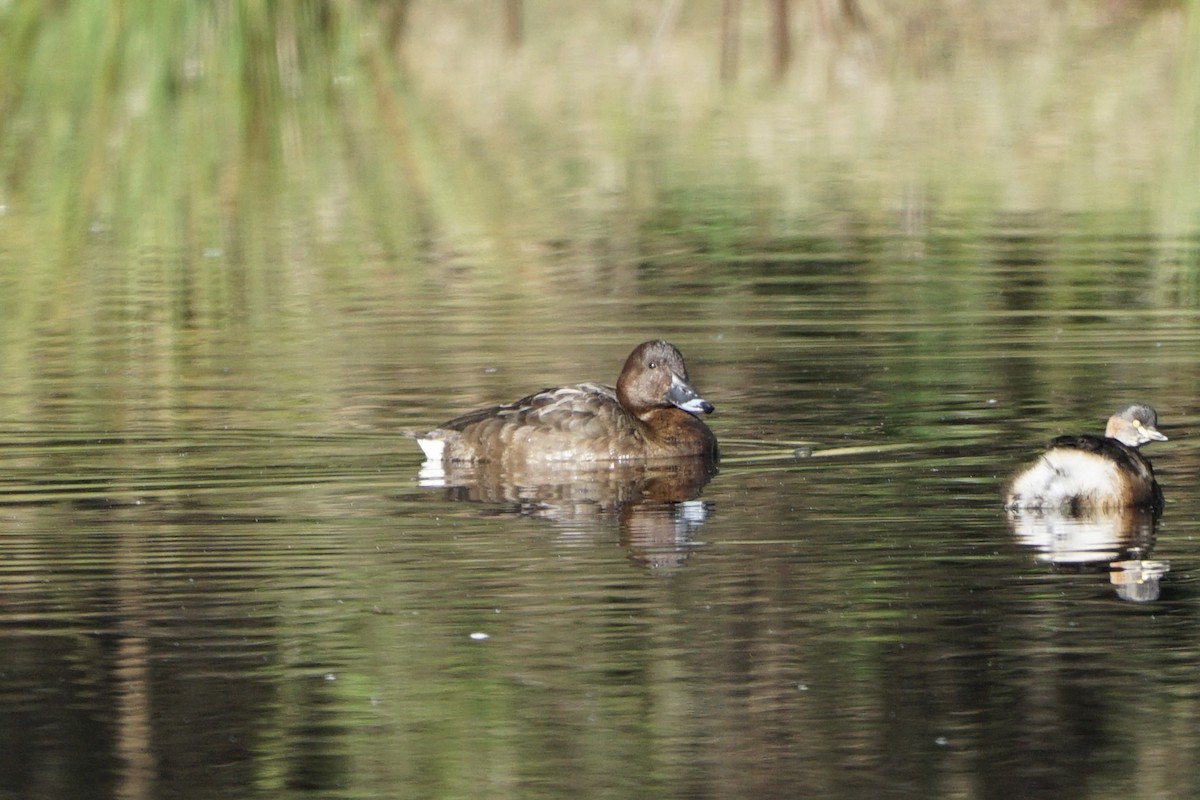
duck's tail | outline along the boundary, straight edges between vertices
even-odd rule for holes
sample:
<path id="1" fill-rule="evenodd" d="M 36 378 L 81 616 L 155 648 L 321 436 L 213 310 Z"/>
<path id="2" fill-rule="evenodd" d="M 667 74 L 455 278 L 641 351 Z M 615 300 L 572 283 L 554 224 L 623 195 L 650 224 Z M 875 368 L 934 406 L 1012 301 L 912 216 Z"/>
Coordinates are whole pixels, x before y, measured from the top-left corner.
<path id="1" fill-rule="evenodd" d="M 402 435 L 415 439 L 422 450 L 427 460 L 439 462 L 443 459 L 446 443 L 444 439 L 436 436 L 436 432 L 401 431 Z"/>

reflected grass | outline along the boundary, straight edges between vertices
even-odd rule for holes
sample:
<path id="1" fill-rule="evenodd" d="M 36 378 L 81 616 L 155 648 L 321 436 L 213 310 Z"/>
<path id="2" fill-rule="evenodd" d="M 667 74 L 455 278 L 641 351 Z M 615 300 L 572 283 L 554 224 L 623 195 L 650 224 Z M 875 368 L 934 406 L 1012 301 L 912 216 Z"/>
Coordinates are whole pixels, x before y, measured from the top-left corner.
<path id="1" fill-rule="evenodd" d="M 688 325 L 695 331 L 740 323 L 761 311 L 761 298 L 743 290 L 759 262 L 776 258 L 782 276 L 828 271 L 852 282 L 846 303 L 882 308 L 871 324 L 906 331 L 913 348 L 944 349 L 948 334 L 912 324 L 951 311 L 1007 313 L 1024 301 L 1005 275 L 1005 264 L 1041 263 L 1057 278 L 1029 291 L 1039 304 L 1068 309 L 1092 302 L 1123 303 L 1118 290 L 1086 283 L 1114 254 L 1099 247 L 1088 259 L 1059 259 L 1065 236 L 1111 244 L 1128 225 L 1157 240 L 1162 259 L 1134 277 L 1153 288 L 1150 303 L 1196 300 L 1193 234 L 1199 201 L 1189 182 L 1200 162 L 1193 135 L 1198 99 L 1187 41 L 1197 24 L 1193 3 L 1039 3 L 950 9 L 931 3 L 863 3 L 861 19 L 821 16 L 817 5 L 794 9 L 792 69 L 776 80 L 764 46 L 770 23 L 764 8 L 741 3 L 742 56 L 736 76 L 722 82 L 715 36 L 718 7 L 690 7 L 664 27 L 659 4 L 606 2 L 566 8 L 528 3 L 518 48 L 496 31 L 495 9 L 460 0 L 399 6 L 368 2 L 112 4 L 85 0 L 75 3 L 12 2 L 0 14 L 0 278 L 0 339 L 12 418 L 27 417 L 51 362 L 98 395 L 114 385 L 109 364 L 120 363 L 146 405 L 171 409 L 198 362 L 228 363 L 232 379 L 253 379 L 252 356 L 330 365 L 346 354 L 308 331 L 335 329 L 349 311 L 369 305 L 429 318 L 430 337 L 469 339 L 501 363 L 528 338 L 560 337 L 563 319 L 612 317 L 602 334 L 618 340 L 645 324 L 628 300 L 649 295 L 686 296 Z M 417 367 L 446 355 L 436 349 L 412 346 Z M 906 376 L 908 388 L 928 384 L 945 371 L 933 364 L 929 376 Z"/>
<path id="2" fill-rule="evenodd" d="M 1196 106 L 1186 43 L 1195 15 L 1184 3 L 1067 4 L 945 10 L 939 3 L 871 4 L 843 17 L 806 8 L 793 15 L 794 63 L 780 81 L 771 77 L 766 10 L 742 4 L 740 72 L 722 83 L 713 36 L 718 9 L 696 8 L 664 21 L 657 6 L 611 2 L 568 9 L 527 5 L 522 45 L 516 49 L 495 30 L 494 9 L 463 2 L 411 4 L 400 23 L 371 2 L 162 4 L 133 0 L 115 7 L 100 2 L 11 4 L 0 16 L 7 42 L 0 102 L 1 201 L 13 211 L 32 209 L 47 228 L 38 239 L 84 248 L 89 230 L 108 229 L 126 245 L 219 249 L 256 263 L 298 248 L 346 261 L 374 254 L 403 265 L 422 252 L 464 253 L 522 279 L 521 258 L 566 248 L 581 258 L 640 258 L 683 250 L 726 251 L 804 231 L 834 232 L 859 219 L 923 236 L 933 221 L 951 214 L 961 223 L 988 209 L 1057 211 L 1153 209 L 1168 230 L 1191 230 L 1196 205 L 1171 179 L 1197 163 L 1188 123 Z M 289 270 L 313 268 L 296 258 Z"/>
<path id="3" fill-rule="evenodd" d="M 1113 653 L 1134 676 L 1136 662 L 1172 636 L 1094 611 L 1089 618 L 1059 583 L 1027 593 L 1044 604 L 1022 606 L 1005 563 L 982 573 L 1011 612 L 964 624 L 974 585 L 947 581 L 939 531 L 897 524 L 917 511 L 950 504 L 946 489 L 988 499 L 941 521 L 969 519 L 980 544 L 951 548 L 958 562 L 994 551 L 989 475 L 947 445 L 944 409 L 976 416 L 987 397 L 1001 397 L 987 437 L 1029 443 L 1020 411 L 1056 425 L 1090 417 L 1099 398 L 1131 383 L 1186 407 L 1192 326 L 1159 310 L 1187 300 L 1195 173 L 1191 5 L 864 3 L 865 29 L 796 6 L 793 70 L 780 82 L 748 51 L 736 81 L 720 82 L 711 6 L 692 5 L 651 53 L 659 3 L 530 4 L 523 47 L 514 51 L 496 31 L 494 5 L 453 1 L 414 4 L 399 47 L 379 23 L 386 4 L 322 3 L 15 2 L 1 6 L 0 37 L 0 415 L 8 426 L 88 433 L 156 431 L 107 448 L 31 449 L 9 500 L 119 500 L 86 513 L 69 505 L 10 509 L 35 552 L 52 540 L 66 554 L 92 530 L 134 547 L 116 570 L 128 578 L 124 617 L 186 633 L 192 609 L 138 615 L 148 586 L 229 626 L 251 688 L 265 688 L 247 713 L 269 766 L 256 780 L 278 795 L 293 777 L 289 754 L 328 747 L 332 776 L 471 797 L 525 795 L 536 778 L 558 779 L 545 793 L 584 795 L 608 777 L 613 797 L 657 769 L 652 788 L 737 796 L 746 752 L 767 755 L 763 781 L 831 787 L 875 754 L 871 721 L 902 719 L 934 741 L 928 710 L 905 691 L 931 674 L 920 660 L 890 664 L 909 645 L 953 667 L 953 678 L 916 697 L 951 697 L 935 709 L 938 726 L 960 725 L 961 708 L 942 686 L 976 697 L 1027 684 L 1021 672 L 1041 650 L 1062 651 L 1037 633 L 1049 622 L 1090 642 L 1146 640 Z M 729 511 L 694 566 L 664 581 L 632 575 L 611 541 L 590 548 L 530 521 L 503 530 L 477 512 L 398 500 L 390 430 L 522 392 L 542 380 L 609 378 L 627 352 L 631 332 L 665 324 L 709 385 L 738 396 L 745 433 L 807 432 L 815 419 L 849 426 L 853 439 L 883 446 L 829 448 L 808 468 L 789 463 L 799 442 L 729 460 L 723 489 Z M 199 704 L 230 696 L 222 683 L 188 694 L 163 684 L 164 726 L 191 734 Z M 991 741 L 1036 742 L 1016 716 L 1004 732 L 983 721 L 967 731 L 965 751 L 1023 764 Z M 1182 339 L 1148 355 L 1148 377 L 1101 349 L 1104 342 Z M 361 440 L 340 447 L 300 439 L 298 433 L 363 427 L 382 437 L 369 451 Z M 764 547 L 785 542 L 777 521 L 794 519 L 802 500 L 806 540 L 776 559 Z M 805 408 L 804 393 L 853 388 L 837 411 Z M 215 653 L 202 635 L 188 669 L 206 675 Z M 92 596 L 62 576 L 56 592 L 92 609 Z M 743 3 L 747 43 L 764 35 L 766 22 Z M 907 736 L 894 763 L 919 764 L 923 746 Z M 873 516 L 854 541 L 830 520 Z M 1073 673 L 1047 662 L 1036 673 L 1056 688 Z M 790 702 L 797 681 L 815 681 L 814 702 Z M 1041 717 L 1068 720 L 1076 693 Z M 915 466 L 937 467 L 916 482 L 891 479 Z M 1172 751 L 1147 722 L 1142 746 Z M 323 677 L 347 656 L 375 659 Z M 243 644 L 244 622 L 271 648 Z M 367 754 L 346 768 L 341 742 Z M 932 555 L 919 562 L 896 555 L 916 545 Z M 1194 658 L 1166 677 L 1185 685 Z M 788 761 L 786 751 L 809 747 L 813 759 Z M 165 497 L 164 509 L 138 504 L 144 494 Z"/>

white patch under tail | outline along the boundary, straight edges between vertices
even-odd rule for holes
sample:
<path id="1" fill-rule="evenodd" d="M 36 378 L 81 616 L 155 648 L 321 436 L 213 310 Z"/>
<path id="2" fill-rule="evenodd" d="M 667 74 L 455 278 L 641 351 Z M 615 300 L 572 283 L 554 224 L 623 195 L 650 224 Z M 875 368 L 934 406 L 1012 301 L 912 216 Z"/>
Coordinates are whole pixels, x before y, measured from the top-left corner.
<path id="1" fill-rule="evenodd" d="M 443 459 L 446 443 L 443 439 L 435 438 L 418 438 L 417 441 L 428 461 L 441 462 Z"/>
<path id="2" fill-rule="evenodd" d="M 1116 466 L 1111 462 L 1093 454 L 1071 449 L 1056 449 L 1047 453 L 1030 468 L 1016 479 L 1011 487 L 1012 505 L 1021 508 L 1058 508 L 1078 503 L 1103 505 L 1119 484 Z"/>

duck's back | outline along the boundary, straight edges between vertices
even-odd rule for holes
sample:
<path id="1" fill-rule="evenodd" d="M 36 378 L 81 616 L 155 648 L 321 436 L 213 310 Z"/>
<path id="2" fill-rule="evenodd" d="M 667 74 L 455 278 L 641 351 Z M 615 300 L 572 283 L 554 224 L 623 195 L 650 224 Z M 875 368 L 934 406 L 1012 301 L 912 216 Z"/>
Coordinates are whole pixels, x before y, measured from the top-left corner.
<path id="1" fill-rule="evenodd" d="M 483 409 L 453 419 L 418 440 L 429 458 L 444 457 L 452 461 L 495 461 L 507 459 L 523 462 L 618 460 L 627 457 L 645 457 L 645 443 L 639 422 L 621 406 L 612 386 L 588 383 L 543 390 L 512 403 Z"/>
<path id="2" fill-rule="evenodd" d="M 1052 441 L 1048 450 L 1037 462 L 1014 478 L 1006 494 L 1006 506 L 1010 508 L 1039 509 L 1065 509 L 1074 513 L 1137 506 L 1161 509 L 1163 503 L 1161 490 L 1156 482 L 1150 462 L 1135 449 L 1109 437 L 1086 435 L 1082 436 L 1061 436 Z"/>

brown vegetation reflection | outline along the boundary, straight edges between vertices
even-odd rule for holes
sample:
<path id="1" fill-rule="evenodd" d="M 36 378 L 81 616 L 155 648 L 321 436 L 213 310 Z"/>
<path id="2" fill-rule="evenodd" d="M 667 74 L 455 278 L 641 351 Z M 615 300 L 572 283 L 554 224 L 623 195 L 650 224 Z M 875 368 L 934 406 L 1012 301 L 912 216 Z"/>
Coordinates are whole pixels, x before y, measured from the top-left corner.
<path id="1" fill-rule="evenodd" d="M 1155 541 L 1158 516 L 1148 509 L 1126 508 L 1112 511 L 1075 515 L 1059 511 L 1009 511 L 1008 520 L 1019 541 L 1039 550 L 1039 559 L 1049 563 L 1058 572 L 1108 572 L 1111 583 L 1121 599 L 1137 602 L 1150 602 L 1159 599 L 1161 578 L 1169 569 L 1169 562 L 1149 560 Z"/>
<path id="2" fill-rule="evenodd" d="M 694 533 L 707 519 L 709 505 L 697 499 L 717 468 L 707 459 L 681 459 L 662 463 L 539 466 L 534 464 L 512 469 L 489 463 L 462 465 L 425 462 L 419 475 L 422 487 L 445 487 L 447 497 L 452 500 L 507 505 L 520 515 L 548 520 L 560 526 L 599 530 L 616 524 L 622 543 L 635 563 L 652 568 L 678 567 L 686 561 L 694 542 Z"/>

